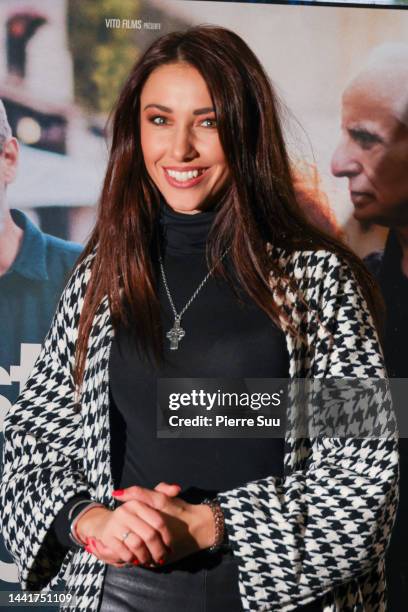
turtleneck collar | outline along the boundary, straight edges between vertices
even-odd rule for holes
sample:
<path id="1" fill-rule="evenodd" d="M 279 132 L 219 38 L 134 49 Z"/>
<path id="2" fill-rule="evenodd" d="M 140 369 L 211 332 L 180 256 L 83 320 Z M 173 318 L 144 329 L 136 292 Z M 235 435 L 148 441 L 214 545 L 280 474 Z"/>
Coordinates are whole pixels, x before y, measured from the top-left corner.
<path id="1" fill-rule="evenodd" d="M 214 209 L 208 211 L 192 214 L 188 214 L 174 211 L 161 197 L 160 208 L 160 215 L 159 219 L 165 250 L 170 254 L 188 254 L 201 253 L 205 252 L 208 235 L 216 214 Z"/>

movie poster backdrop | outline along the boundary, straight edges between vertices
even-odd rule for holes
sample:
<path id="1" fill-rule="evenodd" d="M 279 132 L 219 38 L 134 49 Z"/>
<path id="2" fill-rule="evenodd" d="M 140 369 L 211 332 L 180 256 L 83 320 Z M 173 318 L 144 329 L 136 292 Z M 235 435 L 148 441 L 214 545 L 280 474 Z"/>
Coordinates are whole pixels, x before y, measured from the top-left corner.
<path id="1" fill-rule="evenodd" d="M 383 250 L 389 242 L 389 229 L 377 215 L 376 222 L 364 211 L 371 203 L 370 188 L 391 206 L 398 197 L 408 205 L 408 172 L 397 172 L 402 163 L 408 171 L 408 138 L 399 143 L 398 154 L 379 116 L 364 117 L 364 105 L 343 93 L 362 71 L 367 75 L 362 95 L 370 94 L 373 106 L 387 95 L 390 115 L 397 113 L 406 128 L 408 119 L 408 73 L 389 69 L 391 58 L 408 56 L 408 14 L 403 3 L 376 2 L 369 5 L 310 2 L 306 4 L 286 3 L 153 0 L 2 0 L 0 4 L 0 97 L 6 109 L 10 125 L 21 146 L 17 178 L 0 199 L 0 240 L 8 243 L 1 224 L 4 211 L 10 208 L 14 222 L 24 231 L 17 258 L 0 279 L 0 433 L 6 412 L 16 399 L 29 374 L 70 271 L 93 226 L 96 207 L 107 161 L 106 120 L 128 71 L 146 47 L 163 34 L 192 25 L 206 23 L 226 26 L 241 35 L 261 60 L 284 103 L 284 129 L 297 179 L 304 185 L 305 207 L 312 220 L 341 237 L 378 272 L 384 260 Z M 0 591 L 19 591 L 17 568 L 0 538 Z M 44 264 L 44 244 L 57 244 L 64 254 L 64 266 Z M 341 104 L 347 104 L 346 115 L 354 120 L 342 128 Z M 363 179 L 365 175 L 372 182 L 369 190 Z M 401 296 L 394 292 L 392 299 L 398 303 Z M 388 161 L 388 156 L 397 163 L 397 170 Z M 407 361 L 408 351 L 398 359 Z"/>

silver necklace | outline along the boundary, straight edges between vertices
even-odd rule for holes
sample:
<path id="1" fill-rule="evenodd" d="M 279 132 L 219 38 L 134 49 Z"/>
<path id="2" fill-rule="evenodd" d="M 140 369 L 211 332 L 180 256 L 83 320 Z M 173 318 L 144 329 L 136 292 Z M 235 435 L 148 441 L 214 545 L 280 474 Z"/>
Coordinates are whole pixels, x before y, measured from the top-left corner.
<path id="1" fill-rule="evenodd" d="M 200 291 L 208 280 L 216 267 L 224 258 L 230 249 L 230 246 L 223 254 L 218 262 L 211 268 L 190 298 L 178 314 L 168 286 L 168 285 L 160 250 L 159 251 L 159 260 L 162 279 L 174 316 L 174 322 L 173 327 L 166 333 L 166 337 L 170 340 L 170 350 L 177 350 L 180 341 L 185 335 L 185 330 L 180 325 L 181 318 L 185 312 L 197 296 Z"/>

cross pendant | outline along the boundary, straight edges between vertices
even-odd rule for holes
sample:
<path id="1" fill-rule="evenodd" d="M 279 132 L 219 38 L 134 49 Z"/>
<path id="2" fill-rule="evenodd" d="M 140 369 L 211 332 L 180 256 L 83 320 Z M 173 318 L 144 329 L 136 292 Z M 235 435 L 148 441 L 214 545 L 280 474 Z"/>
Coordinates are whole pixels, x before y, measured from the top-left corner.
<path id="1" fill-rule="evenodd" d="M 167 332 L 166 336 L 170 341 L 170 350 L 178 350 L 178 345 L 180 341 L 185 335 L 184 329 L 180 327 L 180 319 L 176 318 L 172 329 Z"/>

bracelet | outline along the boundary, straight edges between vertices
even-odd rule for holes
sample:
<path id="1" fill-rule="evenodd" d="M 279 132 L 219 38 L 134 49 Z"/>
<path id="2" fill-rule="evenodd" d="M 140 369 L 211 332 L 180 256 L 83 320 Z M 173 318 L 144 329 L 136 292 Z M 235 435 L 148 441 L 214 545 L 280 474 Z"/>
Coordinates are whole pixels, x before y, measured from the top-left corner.
<path id="1" fill-rule="evenodd" d="M 224 543 L 225 534 L 225 530 L 224 515 L 222 511 L 221 507 L 216 498 L 214 499 L 207 498 L 200 502 L 209 506 L 213 514 L 215 523 L 215 538 L 214 542 L 207 550 L 212 553 L 216 552 L 221 549 Z"/>
<path id="2" fill-rule="evenodd" d="M 76 544 L 82 547 L 85 546 L 86 543 L 81 540 L 78 535 L 76 531 L 76 526 L 77 522 L 86 512 L 92 508 L 100 507 L 105 508 L 105 506 L 101 503 L 88 500 L 81 500 L 73 505 L 68 514 L 68 519 L 71 520 L 72 518 L 73 512 L 77 507 L 81 505 L 86 504 L 84 508 L 77 514 L 70 524 L 70 529 L 69 536 L 72 541 Z"/>

